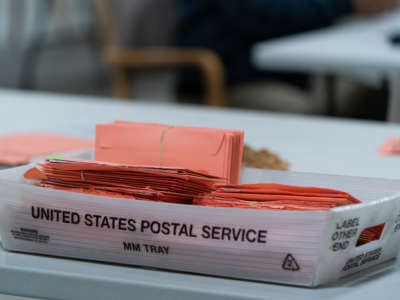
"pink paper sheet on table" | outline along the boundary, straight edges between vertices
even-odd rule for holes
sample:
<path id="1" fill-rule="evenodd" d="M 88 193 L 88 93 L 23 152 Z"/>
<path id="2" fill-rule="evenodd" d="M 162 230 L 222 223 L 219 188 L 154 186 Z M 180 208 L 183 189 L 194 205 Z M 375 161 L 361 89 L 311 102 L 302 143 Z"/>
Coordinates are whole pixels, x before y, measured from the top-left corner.
<path id="1" fill-rule="evenodd" d="M 393 137 L 389 139 L 383 144 L 381 146 L 379 149 L 379 153 L 382 155 L 400 155 L 400 137 Z"/>
<path id="2" fill-rule="evenodd" d="M 53 134 L 31 132 L 33 133 L 14 133 L 2 136 L 0 136 L 0 164 L 15 165 L 24 164 L 29 162 L 35 158 L 51 154 L 76 151 L 93 148 L 94 143 L 91 139 L 79 138 Z"/>

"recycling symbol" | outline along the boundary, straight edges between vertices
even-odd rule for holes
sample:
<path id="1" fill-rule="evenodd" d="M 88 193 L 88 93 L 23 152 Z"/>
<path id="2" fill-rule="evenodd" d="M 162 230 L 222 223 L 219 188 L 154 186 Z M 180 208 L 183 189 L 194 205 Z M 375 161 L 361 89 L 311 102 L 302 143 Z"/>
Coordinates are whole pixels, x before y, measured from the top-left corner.
<path id="1" fill-rule="evenodd" d="M 293 271 L 298 271 L 300 270 L 300 266 L 299 265 L 295 259 L 292 254 L 287 254 L 287 255 L 284 260 L 282 264 L 282 268 L 285 270 Z"/>

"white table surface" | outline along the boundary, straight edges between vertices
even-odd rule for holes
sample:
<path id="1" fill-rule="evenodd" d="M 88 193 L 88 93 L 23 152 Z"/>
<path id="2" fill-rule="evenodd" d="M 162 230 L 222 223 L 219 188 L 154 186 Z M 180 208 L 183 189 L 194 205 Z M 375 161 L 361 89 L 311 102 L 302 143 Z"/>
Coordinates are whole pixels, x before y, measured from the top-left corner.
<path id="1" fill-rule="evenodd" d="M 398 71 L 400 67 L 400 45 L 395 46 L 389 42 L 389 37 L 394 33 L 400 34 L 400 10 L 391 13 L 378 16 L 374 18 L 355 18 L 350 21 L 339 24 L 335 26 L 311 32 L 259 43 L 254 47 L 252 57 L 255 65 L 261 68 L 289 71 L 294 71 L 322 73 L 332 72 L 344 73 L 348 72 L 365 73 L 371 72 L 375 74 L 379 73 L 383 74 L 392 71 Z"/>
<path id="2" fill-rule="evenodd" d="M 394 33 L 400 34 L 400 10 L 370 18 L 356 18 L 344 23 L 328 28 L 311 32 L 259 43 L 253 48 L 252 57 L 254 65 L 259 68 L 277 71 L 298 71 L 324 75 L 329 74 L 350 75 L 370 84 L 380 85 L 383 78 L 388 78 L 390 83 L 390 97 L 387 117 L 389 121 L 400 122 L 400 45 L 393 45 L 389 40 Z"/>
<path id="3" fill-rule="evenodd" d="M 94 136 L 94 123 L 109 122 L 118 119 L 126 120 L 159 122 L 172 124 L 244 129 L 246 142 L 255 147 L 267 147 L 291 162 L 293 171 L 301 171 L 400 179 L 400 157 L 383 157 L 378 155 L 377 148 L 388 137 L 400 134 L 400 126 L 382 123 L 349 121 L 286 115 L 190 106 L 179 106 L 150 102 L 118 102 L 107 99 L 36 93 L 25 93 L 8 90 L 0 90 L 0 134 L 14 131 L 47 131 L 88 136 Z M 378 267 L 371 273 L 353 277 L 335 284 L 316 289 L 312 289 L 227 279 L 99 263 L 6 252 L 0 248 L 0 293 L 25 296 L 58 299 L 120 299 L 124 298 L 147 299 L 350 299 L 376 299 L 384 293 L 386 299 L 397 299 L 400 292 L 400 262 Z"/>

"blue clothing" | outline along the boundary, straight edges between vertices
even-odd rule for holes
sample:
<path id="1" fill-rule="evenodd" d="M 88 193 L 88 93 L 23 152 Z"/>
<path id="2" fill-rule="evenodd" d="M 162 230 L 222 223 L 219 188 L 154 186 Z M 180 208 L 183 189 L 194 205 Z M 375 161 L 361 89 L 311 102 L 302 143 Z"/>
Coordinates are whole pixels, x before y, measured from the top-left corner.
<path id="1" fill-rule="evenodd" d="M 351 13 L 353 9 L 351 0 L 179 0 L 179 9 L 176 42 L 179 47 L 204 47 L 214 50 L 221 58 L 225 65 L 229 84 L 264 78 L 286 79 L 290 80 L 293 75 L 285 75 L 263 72 L 254 68 L 250 62 L 250 55 L 251 47 L 257 42 L 320 28 L 331 25 L 335 20 L 347 14 Z M 188 71 L 182 78 L 189 85 L 200 81 Z"/>

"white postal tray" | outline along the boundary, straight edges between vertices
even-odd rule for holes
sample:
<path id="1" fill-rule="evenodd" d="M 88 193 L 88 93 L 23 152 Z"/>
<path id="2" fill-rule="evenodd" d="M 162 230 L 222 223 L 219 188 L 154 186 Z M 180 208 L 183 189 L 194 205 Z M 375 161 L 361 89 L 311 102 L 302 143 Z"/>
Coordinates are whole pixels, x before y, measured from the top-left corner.
<path id="1" fill-rule="evenodd" d="M 4 170 L 0 174 L 0 228 L 4 248 L 9 250 L 152 267 L 213 275 L 308 286 L 317 286 L 368 268 L 395 257 L 399 249 L 400 182 L 385 180 L 247 169 L 242 170 L 242 183 L 269 182 L 307 186 L 318 186 L 339 189 L 350 193 L 364 204 L 338 208 L 323 212 L 263 211 L 253 210 L 191 206 L 112 198 L 66 192 L 35 187 L 21 179 L 23 173 L 28 167 Z M 362 229 L 384 223 L 385 227 L 380 239 L 359 247 L 354 247 Z M 157 233 L 157 223 L 180 224 L 175 235 L 170 228 L 169 234 Z M 33 218 L 38 208 L 43 208 L 46 213 L 53 209 L 53 221 L 44 218 Z M 232 233 L 233 229 L 251 231 L 249 238 L 234 240 Z M 116 218 L 114 226 L 103 226 L 105 215 L 110 222 L 111 217 Z M 127 225 L 119 225 L 121 219 L 125 220 L 121 224 L 129 224 L 129 219 L 134 220 L 135 230 L 129 230 Z M 222 228 L 231 228 L 229 241 L 226 235 L 222 241 Z M 100 216 L 98 226 L 94 225 L 94 215 Z M 183 224 L 186 224 L 187 231 L 180 235 Z M 57 222 L 55 210 L 61 211 Z M 89 217 L 93 224 L 85 223 Z M 73 218 L 79 215 L 79 222 Z M 208 228 L 209 236 L 204 232 Z"/>

